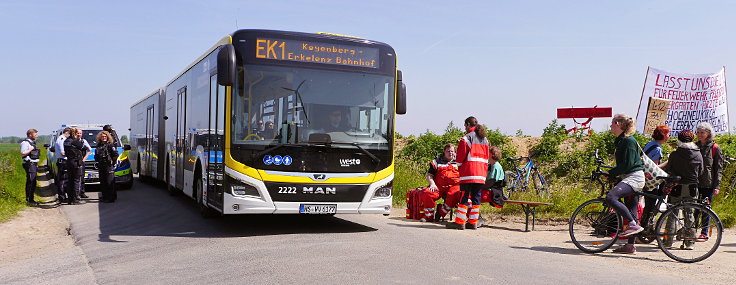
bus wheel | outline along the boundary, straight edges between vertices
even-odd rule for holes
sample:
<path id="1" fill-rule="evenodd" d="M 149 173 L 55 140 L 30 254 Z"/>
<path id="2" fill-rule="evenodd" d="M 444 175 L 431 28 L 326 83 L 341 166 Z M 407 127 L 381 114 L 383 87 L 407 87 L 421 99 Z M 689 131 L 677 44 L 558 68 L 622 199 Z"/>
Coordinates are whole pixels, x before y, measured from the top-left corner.
<path id="1" fill-rule="evenodd" d="M 178 192 L 175 187 L 171 185 L 170 170 L 169 160 L 168 162 L 167 160 L 167 164 L 165 176 L 165 181 L 168 193 L 172 196 L 176 196 L 178 193 Z"/>
<path id="2" fill-rule="evenodd" d="M 218 213 L 214 210 L 205 204 L 204 200 L 205 200 L 203 193 L 203 181 L 202 176 L 198 170 L 195 176 L 194 182 L 193 184 L 194 188 L 194 192 L 197 196 L 197 202 L 200 213 L 203 218 L 207 219 L 217 217 Z"/>

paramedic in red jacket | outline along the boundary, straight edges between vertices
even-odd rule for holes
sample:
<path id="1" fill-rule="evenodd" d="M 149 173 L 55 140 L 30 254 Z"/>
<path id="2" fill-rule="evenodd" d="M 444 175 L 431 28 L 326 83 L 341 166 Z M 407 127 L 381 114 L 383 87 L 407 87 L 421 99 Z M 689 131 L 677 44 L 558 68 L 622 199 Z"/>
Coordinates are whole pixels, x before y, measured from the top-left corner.
<path id="1" fill-rule="evenodd" d="M 478 225 L 478 221 L 480 217 L 481 189 L 485 182 L 488 168 L 489 158 L 489 144 L 487 138 L 486 130 L 478 123 L 476 118 L 471 116 L 465 120 L 466 135 L 459 141 L 456 161 L 459 165 L 460 181 L 460 189 L 463 193 L 460 204 L 458 204 L 455 217 L 455 222 L 447 225 L 447 227 L 461 230 L 467 227 L 471 229 L 476 229 Z M 469 207 L 466 203 L 469 198 L 472 203 Z"/>
<path id="2" fill-rule="evenodd" d="M 423 222 L 433 220 L 438 221 L 442 218 L 453 208 L 457 205 L 461 197 L 459 182 L 459 172 L 458 167 L 455 161 L 456 155 L 456 150 L 454 144 L 445 144 L 443 154 L 430 162 L 430 166 L 426 176 L 429 186 L 419 196 L 421 209 L 424 211 L 424 216 L 419 220 Z M 444 199 L 444 204 L 439 206 L 437 214 L 435 216 L 435 209 L 436 201 L 440 198 Z"/>

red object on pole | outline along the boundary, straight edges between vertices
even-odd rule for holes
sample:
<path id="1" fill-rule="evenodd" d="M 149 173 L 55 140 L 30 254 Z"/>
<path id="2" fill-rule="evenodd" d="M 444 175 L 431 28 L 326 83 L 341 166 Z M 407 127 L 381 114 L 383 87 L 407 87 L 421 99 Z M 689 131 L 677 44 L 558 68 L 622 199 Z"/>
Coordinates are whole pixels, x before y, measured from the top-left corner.
<path id="1" fill-rule="evenodd" d="M 557 108 L 557 118 L 560 119 L 572 118 L 576 126 L 570 129 L 566 130 L 566 133 L 575 132 L 584 130 L 588 130 L 588 135 L 592 134 L 591 133 L 590 125 L 589 125 L 593 118 L 606 117 L 612 117 L 612 107 L 598 107 L 597 105 L 591 108 Z M 587 118 L 586 122 L 578 122 L 575 118 Z M 579 123 L 580 127 L 577 126 Z"/>
<path id="2" fill-rule="evenodd" d="M 557 119 L 574 118 L 591 118 L 608 117 L 612 117 L 612 107 L 598 107 L 597 106 L 590 108 L 557 108 Z"/>

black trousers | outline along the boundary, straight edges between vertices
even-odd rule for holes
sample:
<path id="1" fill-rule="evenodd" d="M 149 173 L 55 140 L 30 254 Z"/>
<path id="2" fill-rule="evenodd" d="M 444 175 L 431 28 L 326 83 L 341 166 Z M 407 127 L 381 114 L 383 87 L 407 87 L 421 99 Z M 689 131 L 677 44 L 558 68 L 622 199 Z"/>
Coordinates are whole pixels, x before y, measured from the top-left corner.
<path id="1" fill-rule="evenodd" d="M 26 181 L 25 188 L 26 202 L 35 202 L 34 194 L 36 189 L 37 171 L 37 163 L 35 162 L 26 161 L 22 164 L 26 173 Z"/>
<path id="2" fill-rule="evenodd" d="M 57 162 L 57 173 L 55 179 L 55 184 L 57 188 L 57 194 L 60 201 L 67 199 L 66 195 L 65 188 L 68 183 L 68 172 L 66 164 L 67 164 L 66 160 L 59 159 Z"/>
<path id="3" fill-rule="evenodd" d="M 77 160 L 68 159 L 67 161 L 66 168 L 68 172 L 68 178 L 64 187 L 65 193 L 69 203 L 81 200 L 80 196 L 82 177 L 84 174 L 84 166 L 82 162 Z"/>
<path id="4" fill-rule="evenodd" d="M 482 195 L 481 189 L 484 184 L 474 183 L 460 183 L 460 189 L 463 193 L 462 197 L 459 203 L 462 204 L 466 204 L 469 198 L 471 201 L 472 205 L 481 205 L 481 201 Z"/>
<path id="5" fill-rule="evenodd" d="M 109 166 L 104 163 L 100 162 L 99 164 L 99 175 L 101 191 L 101 196 L 100 200 L 105 201 L 114 202 L 117 197 L 115 186 L 115 181 L 114 166 Z"/>

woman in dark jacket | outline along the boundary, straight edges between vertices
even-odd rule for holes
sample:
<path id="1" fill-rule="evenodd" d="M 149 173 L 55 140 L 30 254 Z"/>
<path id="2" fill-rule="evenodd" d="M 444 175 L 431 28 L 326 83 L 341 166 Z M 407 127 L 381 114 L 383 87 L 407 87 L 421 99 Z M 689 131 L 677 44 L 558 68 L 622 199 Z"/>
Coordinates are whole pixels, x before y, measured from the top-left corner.
<path id="1" fill-rule="evenodd" d="M 698 147 L 693 143 L 694 135 L 691 130 L 683 130 L 678 135 L 678 147 L 669 157 L 663 168 L 669 174 L 682 177 L 677 185 L 669 194 L 668 203 L 675 204 L 687 199 L 696 199 L 698 195 L 698 191 L 697 187 L 699 179 L 703 171 L 703 158 Z M 685 209 L 683 212 L 686 227 L 690 227 L 695 220 L 693 209 Z M 675 223 L 674 219 L 667 219 L 666 228 L 668 232 L 675 232 Z M 670 236 L 665 236 L 664 247 L 672 247 L 673 241 Z M 693 249 L 693 242 L 686 241 L 681 245 L 681 249 Z M 690 235 L 694 238 L 696 234 L 695 229 Z"/>
<path id="2" fill-rule="evenodd" d="M 721 149 L 714 141 L 713 126 L 706 122 L 701 122 L 696 129 L 698 140 L 696 144 L 699 148 L 702 155 L 704 171 L 699 178 L 698 186 L 699 198 L 702 200 L 707 198 L 711 204 L 714 196 L 718 194 L 722 176 L 723 166 L 723 154 Z M 704 227 L 697 241 L 702 242 L 708 240 L 707 231 L 708 227 Z M 701 224 L 705 225 L 709 224 L 709 216 L 706 216 L 706 220 Z"/>
<path id="3" fill-rule="evenodd" d="M 641 152 L 639 145 L 632 135 L 636 129 L 633 119 L 627 115 L 623 114 L 616 114 L 612 120 L 610 132 L 618 136 L 615 140 L 616 148 L 615 154 L 616 166 L 609 171 L 610 178 L 618 177 L 622 180 L 612 189 L 608 193 L 606 200 L 616 212 L 629 222 L 628 226 L 624 231 L 620 233 L 620 237 L 627 237 L 642 231 L 644 229 L 638 223 L 635 217 L 638 203 L 635 195 L 631 196 L 637 191 L 641 191 L 644 186 L 645 182 L 643 170 L 643 163 L 640 156 Z M 620 198 L 628 197 L 626 200 L 627 204 L 621 203 Z"/>
<path id="4" fill-rule="evenodd" d="M 96 140 L 97 144 L 95 156 L 95 161 L 97 161 L 99 168 L 99 172 L 101 191 L 101 196 L 100 201 L 104 203 L 114 203 L 117 197 L 115 186 L 114 177 L 115 165 L 118 158 L 118 153 L 114 143 L 114 138 L 108 131 L 101 131 L 97 136 Z"/>

